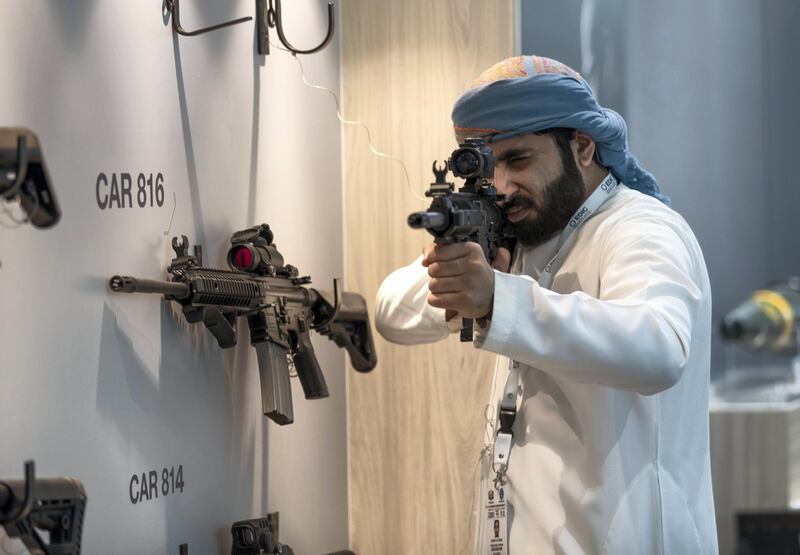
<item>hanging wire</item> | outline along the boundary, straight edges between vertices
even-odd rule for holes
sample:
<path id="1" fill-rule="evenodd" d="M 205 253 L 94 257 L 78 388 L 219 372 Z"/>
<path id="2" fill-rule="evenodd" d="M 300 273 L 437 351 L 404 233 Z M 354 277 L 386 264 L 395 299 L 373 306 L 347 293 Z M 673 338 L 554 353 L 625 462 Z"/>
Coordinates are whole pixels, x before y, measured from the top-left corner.
<path id="1" fill-rule="evenodd" d="M 472 481 L 472 496 L 470 506 L 472 509 L 469 522 L 468 531 L 464 544 L 457 554 L 463 555 L 469 548 L 473 540 L 473 533 L 474 535 L 473 525 L 479 517 L 480 511 L 476 514 L 475 505 L 477 498 L 477 493 L 481 488 L 480 471 L 484 457 L 487 456 L 487 447 L 484 447 L 480 452 L 475 464 L 471 475 Z"/>
<path id="2" fill-rule="evenodd" d="M 38 195 L 32 195 L 35 202 L 34 208 L 29 216 L 19 219 L 8 206 L 10 204 L 20 205 L 20 198 L 16 196 L 16 201 L 8 201 L 0 200 L 0 211 L 12 222 L 12 225 L 0 218 L 0 225 L 9 229 L 15 229 L 31 221 L 31 220 L 36 214 L 39 208 Z"/>
<path id="3" fill-rule="evenodd" d="M 463 554 L 468 548 L 473 539 L 476 510 L 477 492 L 481 486 L 478 479 L 482 461 L 485 457 L 490 456 L 493 449 L 494 430 L 496 422 L 492 415 L 493 405 L 492 401 L 498 376 L 497 368 L 495 368 L 492 381 L 492 388 L 490 394 L 490 401 L 484 406 L 485 432 L 484 445 L 480 452 L 472 471 L 472 498 L 470 504 L 472 510 L 469 521 L 468 532 L 464 546 L 459 550 L 459 554 Z M 343 124 L 360 126 L 366 133 L 370 151 L 375 155 L 398 163 L 403 171 L 407 186 L 414 196 L 421 201 L 426 202 L 425 198 L 412 187 L 409 175 L 406 167 L 402 160 L 377 150 L 373 144 L 369 127 L 363 122 L 345 119 L 341 113 L 340 102 L 337 94 L 329 88 L 311 83 L 307 79 L 303 65 L 299 57 L 288 50 L 277 45 L 270 41 L 270 45 L 275 48 L 291 54 L 300 68 L 302 81 L 306 86 L 329 93 L 334 99 L 337 117 Z"/>
<path id="4" fill-rule="evenodd" d="M 21 196 L 16 193 L 12 200 L 5 200 L 0 197 L 0 211 L 9 219 L 14 223 L 9 224 L 0 217 L 0 225 L 8 229 L 15 229 L 31 221 L 37 214 L 40 208 L 39 198 L 38 194 L 30 194 L 35 204 L 29 214 L 22 218 L 18 218 L 7 205 L 14 204 L 21 207 Z M 22 187 L 31 187 L 26 181 Z"/>
<path id="5" fill-rule="evenodd" d="M 479 475 L 481 464 L 486 457 L 493 457 L 493 452 L 496 422 L 496 418 L 494 418 L 495 406 L 495 394 L 499 373 L 498 366 L 496 363 L 493 373 L 489 398 L 484 407 L 484 426 L 485 430 L 484 443 L 472 472 L 472 480 L 473 488 L 470 506 L 472 510 L 470 514 L 467 537 L 464 545 L 458 553 L 461 555 L 468 549 L 471 542 L 479 540 L 478 536 L 473 539 L 473 535 L 478 531 L 473 528 L 475 524 L 480 521 L 481 507 L 476 507 L 477 495 L 478 491 L 482 489 L 482 479 Z"/>
<path id="6" fill-rule="evenodd" d="M 382 152 L 376 149 L 372 141 L 371 132 L 368 126 L 362 122 L 345 119 L 341 113 L 340 102 L 337 94 L 329 88 L 309 82 L 306 76 L 303 64 L 297 55 L 287 49 L 277 45 L 270 41 L 269 44 L 275 48 L 291 54 L 299 66 L 303 83 L 307 86 L 311 88 L 324 91 L 328 93 L 333 97 L 336 107 L 336 111 L 337 117 L 343 124 L 359 126 L 366 132 L 370 151 L 376 156 L 396 162 L 402 169 L 407 186 L 414 196 L 423 202 L 427 202 L 426 198 L 421 195 L 412 187 L 408 171 L 403 161 L 398 158 Z"/>
<path id="7" fill-rule="evenodd" d="M 172 228 L 173 222 L 177 204 L 176 195 L 175 191 L 173 191 L 173 206 L 167 229 L 163 233 L 164 236 L 169 236 Z"/>

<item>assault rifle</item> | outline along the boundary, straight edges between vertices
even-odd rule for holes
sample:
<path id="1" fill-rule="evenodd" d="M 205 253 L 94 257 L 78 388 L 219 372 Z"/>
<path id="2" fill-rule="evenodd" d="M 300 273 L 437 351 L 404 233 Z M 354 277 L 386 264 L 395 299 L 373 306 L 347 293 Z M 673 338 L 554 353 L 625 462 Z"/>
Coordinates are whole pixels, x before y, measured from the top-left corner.
<path id="1" fill-rule="evenodd" d="M 480 245 L 487 260 L 491 263 L 496 256 L 498 246 L 505 246 L 512 237 L 512 230 L 497 202 L 504 200 L 504 195 L 499 195 L 489 179 L 493 177 L 495 161 L 491 151 L 485 144 L 483 139 L 466 139 L 452 154 L 443 168 L 439 168 L 434 160 L 432 169 L 436 180 L 424 194 L 433 199 L 427 211 L 415 212 L 408 216 L 408 226 L 417 229 L 425 229 L 435 237 L 434 243 L 448 243 L 472 241 Z M 471 319 L 464 319 L 461 334 L 461 341 L 472 341 L 473 327 Z M 465 178 L 465 185 L 454 193 L 454 184 L 447 182 L 448 168 L 455 176 Z"/>
<path id="2" fill-rule="evenodd" d="M 259 518 L 240 521 L 234 523 L 231 528 L 232 542 L 231 555 L 258 555 L 262 554 L 283 555 L 294 555 L 292 548 L 278 541 L 278 513 L 271 513 L 265 518 Z M 347 550 L 326 554 L 329 555 L 355 555 L 352 551 Z"/>
<path id="3" fill-rule="evenodd" d="M 25 466 L 25 480 L 0 480 L 0 524 L 10 538 L 19 538 L 28 549 L 31 555 L 80 555 L 83 522 L 87 499 L 84 487 L 78 480 L 71 478 L 54 478 L 36 479 L 34 461 L 26 461 Z M 41 531 L 46 532 L 44 538 Z"/>
<path id="4" fill-rule="evenodd" d="M 317 361 L 310 338 L 311 329 L 326 336 L 348 352 L 353 367 L 359 372 L 370 372 L 377 363 L 365 299 L 359 294 L 339 291 L 338 280 L 334 280 L 334 293 L 304 287 L 312 282 L 309 276 L 300 276 L 297 268 L 287 264 L 273 243 L 273 234 L 267 224 L 233 233 L 227 259 L 230 270 L 202 267 L 202 248 L 197 244 L 191 256 L 186 236 L 172 238 L 172 246 L 176 255 L 167 270 L 171 275 L 172 281 L 158 281 L 115 275 L 109 281 L 110 290 L 121 292 L 157 293 L 181 305 L 183 314 L 189 323 L 203 323 L 223 349 L 236 346 L 236 324 L 239 316 L 247 316 L 251 341 L 256 350 L 261 381 L 263 413 L 278 424 L 285 425 L 294 422 L 288 360 L 290 354 L 307 400 L 329 396 L 324 376 Z"/>
<path id="5" fill-rule="evenodd" d="M 286 555 L 294 555 L 293 550 L 288 546 L 278 542 L 278 513 L 271 513 L 265 518 L 258 518 L 234 522 L 231 528 L 232 544 L 231 555 L 259 555 L 263 553 Z"/>

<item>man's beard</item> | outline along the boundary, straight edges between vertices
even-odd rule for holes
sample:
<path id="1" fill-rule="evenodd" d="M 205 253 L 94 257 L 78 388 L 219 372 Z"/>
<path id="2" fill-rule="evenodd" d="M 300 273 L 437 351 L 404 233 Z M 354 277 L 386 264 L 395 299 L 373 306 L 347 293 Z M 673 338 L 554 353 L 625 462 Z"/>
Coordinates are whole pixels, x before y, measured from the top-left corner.
<path id="1" fill-rule="evenodd" d="M 550 182 L 543 191 L 543 199 L 541 204 L 537 204 L 530 198 L 517 195 L 504 205 L 503 209 L 506 214 L 511 210 L 520 207 L 527 209 L 536 209 L 536 215 L 534 219 L 527 219 L 511 224 L 515 237 L 524 245 L 528 247 L 535 247 L 545 242 L 564 229 L 572 217 L 583 203 L 586 189 L 582 176 L 570 152 L 561 152 L 561 157 L 563 170 L 562 175 Z"/>

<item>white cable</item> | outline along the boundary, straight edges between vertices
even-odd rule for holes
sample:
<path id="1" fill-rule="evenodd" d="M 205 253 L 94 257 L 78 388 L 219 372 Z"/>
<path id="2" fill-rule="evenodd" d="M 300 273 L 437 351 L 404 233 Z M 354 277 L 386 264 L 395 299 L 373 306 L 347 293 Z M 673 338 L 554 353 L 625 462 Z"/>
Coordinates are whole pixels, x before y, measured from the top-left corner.
<path id="1" fill-rule="evenodd" d="M 345 119 L 341 113 L 340 102 L 337 94 L 329 88 L 311 83 L 307 79 L 303 65 L 299 57 L 290 51 L 275 44 L 270 41 L 270 45 L 277 49 L 291 54 L 300 68 L 302 81 L 307 86 L 311 88 L 327 92 L 333 97 L 336 107 L 336 111 L 337 117 L 343 124 L 359 126 L 365 130 L 367 137 L 370 151 L 375 155 L 395 162 L 399 164 L 403 171 L 407 186 L 414 196 L 418 199 L 427 202 L 425 197 L 421 195 L 412 187 L 409 175 L 406 167 L 403 161 L 398 158 L 382 152 L 376 149 L 372 142 L 371 133 L 369 127 L 362 122 Z"/>
<path id="2" fill-rule="evenodd" d="M 476 476 L 480 468 L 480 464 L 486 456 L 491 456 L 494 440 L 496 421 L 494 417 L 495 401 L 495 393 L 499 376 L 498 365 L 495 364 L 488 401 L 484 407 L 485 432 L 484 443 L 483 447 L 480 451 L 478 459 L 472 473 L 473 494 L 470 504 L 471 510 L 467 538 L 466 542 L 459 552 L 459 555 L 463 554 L 473 539 L 477 540 L 479 538 L 473 538 L 473 524 L 479 520 L 480 508 L 475 506 L 477 494 L 477 490 L 481 489 L 481 479 L 479 476 L 476 485 Z"/>
<path id="3" fill-rule="evenodd" d="M 29 220 L 23 219 L 18 219 L 14 214 L 8 207 L 7 204 L 11 204 L 3 200 L 0 200 L 0 209 L 5 217 L 9 219 L 12 223 L 10 224 L 2 218 L 0 218 L 0 225 L 8 229 L 15 229 L 25 224 Z"/>
<path id="4" fill-rule="evenodd" d="M 474 509 L 477 496 L 477 490 L 480 489 L 480 479 L 476 485 L 476 477 L 478 477 L 482 461 L 485 454 L 485 448 L 481 450 L 481 451 L 472 472 L 472 496 L 470 505 L 473 509 L 470 516 L 468 532 L 464 546 L 457 552 L 461 555 L 469 548 L 470 544 L 473 540 L 473 523 L 475 523 L 478 517 L 475 513 Z"/>
<path id="5" fill-rule="evenodd" d="M 173 190 L 173 209 L 172 209 L 167 230 L 163 232 L 163 236 L 169 236 L 173 223 L 173 221 L 177 205 L 176 194 Z"/>

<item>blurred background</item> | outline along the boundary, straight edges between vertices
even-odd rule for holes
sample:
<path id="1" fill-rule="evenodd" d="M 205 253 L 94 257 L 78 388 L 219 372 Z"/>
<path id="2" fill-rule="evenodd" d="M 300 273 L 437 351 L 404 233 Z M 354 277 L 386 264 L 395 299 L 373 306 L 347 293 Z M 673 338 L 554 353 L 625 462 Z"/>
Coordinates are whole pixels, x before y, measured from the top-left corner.
<path id="1" fill-rule="evenodd" d="M 628 122 L 631 150 L 657 178 L 675 209 L 690 223 L 702 247 L 711 279 L 715 325 L 712 350 L 711 451 L 720 553 L 798 553 L 798 516 L 791 509 L 800 501 L 798 444 L 798 388 L 792 371 L 797 353 L 797 331 L 784 349 L 753 348 L 769 342 L 765 336 L 725 343 L 721 331 L 723 318 L 752 295 L 753 291 L 800 274 L 800 237 L 795 224 L 800 193 L 794 167 L 800 147 L 800 112 L 794 106 L 800 95 L 797 55 L 800 50 L 800 4 L 792 0 L 728 0 L 653 2 L 626 0 L 564 0 L 560 2 L 520 2 L 520 51 L 556 58 L 575 68 L 590 82 L 602 105 L 620 112 Z M 797 283 L 790 284 L 781 294 L 792 304 L 797 318 Z"/>
<path id="2" fill-rule="evenodd" d="M 603 106 L 619 111 L 628 123 L 632 151 L 659 182 L 675 208 L 690 224 L 702 246 L 710 276 L 717 322 L 758 287 L 800 273 L 800 235 L 795 226 L 800 191 L 793 169 L 800 146 L 800 112 L 794 107 L 800 93 L 796 56 L 800 51 L 800 4 L 792 0 L 711 0 L 701 3 L 679 0 L 667 3 L 621 0 L 563 0 L 557 3 L 521 2 L 521 51 L 555 58 L 573 67 L 588 79 Z M 713 378 L 722 378 L 726 371 L 742 365 L 788 365 L 788 356 L 753 355 L 724 345 L 719 334 L 715 334 L 712 363 Z"/>

